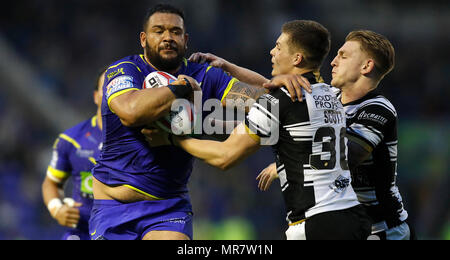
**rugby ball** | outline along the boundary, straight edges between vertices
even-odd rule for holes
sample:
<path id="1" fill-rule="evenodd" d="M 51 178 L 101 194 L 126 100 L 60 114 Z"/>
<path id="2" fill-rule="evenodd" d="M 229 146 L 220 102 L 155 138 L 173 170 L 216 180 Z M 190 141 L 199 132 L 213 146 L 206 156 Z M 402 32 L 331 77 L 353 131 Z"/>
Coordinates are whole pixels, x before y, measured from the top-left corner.
<path id="1" fill-rule="evenodd" d="M 184 135 L 193 133 L 196 115 L 194 109 L 194 104 L 188 100 L 184 99 L 176 99 L 172 104 L 171 110 L 169 114 L 155 122 L 159 127 L 168 132 L 177 135 Z M 148 74 L 145 79 L 143 83 L 143 89 L 150 88 L 156 88 L 166 86 L 177 80 L 177 78 L 170 74 L 165 72 L 160 71 L 156 71 Z"/>

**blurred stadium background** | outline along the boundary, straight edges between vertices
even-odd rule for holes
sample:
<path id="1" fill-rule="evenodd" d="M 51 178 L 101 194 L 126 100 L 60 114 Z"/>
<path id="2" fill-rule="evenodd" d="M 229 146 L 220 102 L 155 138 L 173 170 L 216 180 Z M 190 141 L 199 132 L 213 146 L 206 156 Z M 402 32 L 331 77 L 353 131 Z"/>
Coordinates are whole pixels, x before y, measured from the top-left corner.
<path id="1" fill-rule="evenodd" d="M 322 76 L 329 82 L 331 69 L 330 62 L 349 31 L 361 28 L 371 29 L 387 36 L 396 47 L 396 68 L 383 80 L 381 88 L 397 109 L 400 121 L 399 132 L 398 184 L 411 220 L 420 239 L 450 239 L 449 186 L 450 108 L 450 6 L 447 1 L 435 1 L 339 0 L 306 0 L 278 1 L 272 0 L 232 1 L 214 1 L 191 0 L 187 1 L 167 1 L 185 9 L 187 29 L 190 35 L 188 55 L 195 51 L 211 52 L 269 76 L 271 67 L 269 53 L 283 23 L 293 19 L 316 19 L 332 32 L 332 50 L 322 69 Z M 94 114 L 95 108 L 92 99 L 92 90 L 97 71 L 111 62 L 125 56 L 142 52 L 138 39 L 143 15 L 156 1 L 16 0 L 4 2 L 0 12 L 0 149 L 0 239 L 59 239 L 62 229 L 50 216 L 42 202 L 40 189 L 50 157 L 53 142 L 59 132 Z M 271 149 L 265 148 L 234 169 L 223 173 L 197 160 L 190 184 L 191 196 L 195 213 L 195 239 L 282 239 L 286 228 L 283 202 L 277 181 L 267 193 L 258 191 L 255 176 L 272 161 Z"/>

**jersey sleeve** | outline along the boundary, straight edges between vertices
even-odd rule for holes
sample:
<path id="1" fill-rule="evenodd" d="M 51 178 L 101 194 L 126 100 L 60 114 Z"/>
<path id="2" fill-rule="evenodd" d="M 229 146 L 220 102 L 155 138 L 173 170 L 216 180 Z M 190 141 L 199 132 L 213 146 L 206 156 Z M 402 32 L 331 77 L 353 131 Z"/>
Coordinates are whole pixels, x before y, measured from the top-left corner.
<path id="1" fill-rule="evenodd" d="M 70 152 L 70 149 L 73 149 L 73 145 L 66 139 L 71 139 L 67 135 L 61 134 L 56 140 L 53 146 L 52 153 L 52 157 L 49 165 L 47 169 L 47 176 L 55 182 L 59 183 L 68 178 L 72 169 L 70 162 L 69 156 Z"/>
<path id="2" fill-rule="evenodd" d="M 279 135 L 280 117 L 287 108 L 283 106 L 286 102 L 283 99 L 284 94 L 278 89 L 269 94 L 265 94 L 259 97 L 255 103 L 252 106 L 244 122 L 248 134 L 262 145 L 273 145 L 277 143 Z"/>
<path id="3" fill-rule="evenodd" d="M 388 107 L 380 104 L 371 104 L 361 108 L 355 116 L 356 120 L 347 127 L 347 134 L 350 140 L 357 142 L 365 148 L 370 151 L 382 141 L 390 141 L 396 133 L 397 116 L 395 111 Z"/>
<path id="4" fill-rule="evenodd" d="M 205 95 L 209 98 L 213 98 L 218 99 L 222 101 L 229 91 L 234 83 L 239 81 L 235 78 L 230 76 L 221 69 L 210 66 L 207 66 L 205 73 L 205 77 L 202 83 L 202 87 L 203 95 Z"/>
<path id="5" fill-rule="evenodd" d="M 137 65 L 130 61 L 125 61 L 109 67 L 106 72 L 106 79 L 104 91 L 105 95 L 105 99 L 111 111 L 110 103 L 112 99 L 131 90 L 139 90 L 143 87 L 140 84 L 142 76 L 141 70 Z"/>

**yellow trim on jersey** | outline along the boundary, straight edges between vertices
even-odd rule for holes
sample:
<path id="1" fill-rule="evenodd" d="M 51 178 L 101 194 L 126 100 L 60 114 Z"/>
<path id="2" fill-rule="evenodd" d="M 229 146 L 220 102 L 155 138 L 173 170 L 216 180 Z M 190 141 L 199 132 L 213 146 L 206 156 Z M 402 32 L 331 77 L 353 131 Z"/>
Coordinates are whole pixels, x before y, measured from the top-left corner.
<path id="1" fill-rule="evenodd" d="M 56 149 L 57 145 L 59 142 L 59 138 L 57 138 L 54 143 L 53 145 L 53 149 Z"/>
<path id="2" fill-rule="evenodd" d="M 71 143 L 74 147 L 78 149 L 82 147 L 74 140 L 74 139 L 70 137 L 65 134 L 60 134 L 60 136 L 59 137 Z"/>
<path id="3" fill-rule="evenodd" d="M 160 198 L 145 192 L 130 185 L 124 184 L 126 185 L 121 185 L 123 186 L 131 189 L 135 191 L 151 198 L 157 200 L 163 200 L 163 198 Z"/>
<path id="4" fill-rule="evenodd" d="M 237 82 L 239 82 L 239 80 L 238 79 L 233 77 L 228 84 L 226 88 L 222 97 L 221 102 L 223 102 L 223 101 L 231 89 L 233 85 Z"/>
<path id="5" fill-rule="evenodd" d="M 125 62 L 121 62 L 115 65 L 109 67 L 107 70 L 114 68 L 122 64 L 128 63 L 133 64 L 137 68 L 139 72 L 142 72 L 138 66 L 134 63 L 129 61 L 123 61 Z"/>
<path id="6" fill-rule="evenodd" d="M 92 157 L 88 157 L 88 160 L 91 162 L 95 165 L 97 164 L 95 159 Z"/>
<path id="7" fill-rule="evenodd" d="M 289 226 L 293 226 L 299 224 L 300 224 L 306 221 L 306 219 L 304 219 L 288 224 Z"/>
<path id="8" fill-rule="evenodd" d="M 69 175 L 69 173 L 67 172 L 55 169 L 50 166 L 48 166 L 47 171 L 47 175 L 50 175 L 54 177 L 62 180 L 68 177 Z"/>
<path id="9" fill-rule="evenodd" d="M 139 55 L 144 62 L 145 63 L 147 64 L 157 71 L 160 71 L 158 69 L 146 60 L 143 54 Z"/>
<path id="10" fill-rule="evenodd" d="M 257 134 L 253 133 L 254 132 L 250 130 L 248 126 L 244 123 L 245 129 L 248 135 L 254 140 L 258 143 L 260 143 L 260 138 Z"/>
<path id="11" fill-rule="evenodd" d="M 205 74 L 212 68 L 212 65 L 211 65 L 207 67 Z"/>
<path id="12" fill-rule="evenodd" d="M 97 116 L 96 115 L 92 117 L 91 120 L 91 125 L 92 127 L 96 127 L 97 125 Z"/>
<path id="13" fill-rule="evenodd" d="M 126 92 L 133 90 L 140 90 L 137 88 L 130 88 L 122 90 L 121 90 L 113 94 L 108 98 L 107 102 L 108 106 L 111 111 L 111 112 L 115 113 L 110 106 L 110 103 L 112 99 L 116 97 L 125 93 Z"/>
<path id="14" fill-rule="evenodd" d="M 183 61 L 186 68 L 187 68 L 188 64 L 188 62 L 186 58 L 183 58 Z"/>

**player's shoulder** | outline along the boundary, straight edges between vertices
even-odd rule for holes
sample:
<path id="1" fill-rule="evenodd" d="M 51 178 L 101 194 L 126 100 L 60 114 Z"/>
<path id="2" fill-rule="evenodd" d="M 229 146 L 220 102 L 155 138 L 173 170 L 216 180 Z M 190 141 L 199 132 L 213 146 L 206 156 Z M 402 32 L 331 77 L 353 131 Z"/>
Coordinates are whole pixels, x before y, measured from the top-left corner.
<path id="1" fill-rule="evenodd" d="M 183 61 L 184 66 L 190 71 L 194 72 L 201 71 L 205 71 L 210 69 L 213 68 L 210 64 L 205 62 L 206 63 L 199 63 L 190 61 L 184 58 Z"/>
<path id="2" fill-rule="evenodd" d="M 60 139 L 63 139 L 70 142 L 71 141 L 70 139 L 74 140 L 78 140 L 81 137 L 92 128 L 93 128 L 92 121 L 93 117 L 88 119 L 84 120 L 62 132 L 59 136 Z"/>
<path id="3" fill-rule="evenodd" d="M 185 65 L 189 74 L 201 74 L 208 78 L 222 76 L 224 74 L 228 75 L 225 71 L 220 68 L 215 67 L 206 62 L 204 63 L 198 63 L 189 61 L 185 59 L 184 62 Z"/>
<path id="4" fill-rule="evenodd" d="M 337 97 L 336 96 L 335 92 L 331 89 L 330 85 L 323 83 L 315 83 L 311 85 L 311 87 L 312 93 L 309 93 L 302 89 L 302 100 L 305 100 L 305 97 L 310 96 L 327 95 L 327 94 L 333 97 Z M 292 102 L 292 97 L 289 92 L 285 87 L 281 87 L 273 90 L 268 94 L 261 96 L 262 97 L 272 97 L 279 100 L 284 103 L 295 103 L 297 102 Z"/>
<path id="5" fill-rule="evenodd" d="M 142 69 L 145 64 L 145 59 L 144 61 L 143 55 L 131 55 L 122 58 L 114 62 L 109 65 L 106 71 L 107 79 L 111 79 L 116 76 L 126 73 L 126 72 L 131 71 L 136 72 L 134 71 L 142 72 L 143 69 Z"/>
<path id="6" fill-rule="evenodd" d="M 378 92 L 377 91 L 373 91 L 361 99 L 346 105 L 346 116 L 356 123 L 368 126 L 381 130 L 386 129 L 384 130 L 390 129 L 397 124 L 397 113 L 395 108 L 389 100 Z"/>
<path id="7" fill-rule="evenodd" d="M 383 114 L 384 115 L 392 117 L 397 117 L 397 112 L 393 104 L 383 95 L 379 92 L 378 91 L 374 91 L 368 94 L 359 101 L 358 110 L 360 112 L 365 111 L 369 111 L 373 113 Z"/>
<path id="8" fill-rule="evenodd" d="M 311 94 L 317 93 L 330 94 L 336 96 L 336 92 L 333 90 L 331 86 L 325 83 L 319 82 L 321 83 L 317 83 L 311 84 L 311 88 L 312 92 Z"/>
<path id="9" fill-rule="evenodd" d="M 283 86 L 284 87 L 277 88 L 272 90 L 268 93 L 261 96 L 260 95 L 260 99 L 263 99 L 276 100 L 278 104 L 278 102 L 289 103 L 293 103 L 289 91 Z"/>

